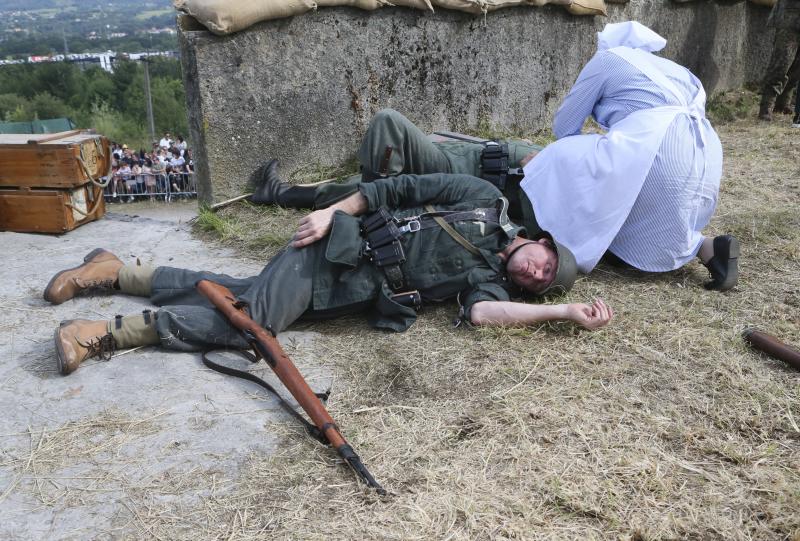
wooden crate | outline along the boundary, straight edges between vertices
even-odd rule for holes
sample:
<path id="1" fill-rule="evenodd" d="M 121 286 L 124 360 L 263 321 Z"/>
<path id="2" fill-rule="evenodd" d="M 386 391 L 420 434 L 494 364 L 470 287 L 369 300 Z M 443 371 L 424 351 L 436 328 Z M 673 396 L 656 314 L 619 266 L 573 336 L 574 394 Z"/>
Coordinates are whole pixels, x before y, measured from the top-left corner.
<path id="1" fill-rule="evenodd" d="M 111 165 L 111 155 L 108 141 L 104 136 L 80 130 L 51 134 L 0 134 L 0 186 L 43 188 L 73 188 L 109 174 Z"/>
<path id="2" fill-rule="evenodd" d="M 0 230 L 7 231 L 45 233 L 65 233 L 79 226 L 102 217 L 105 213 L 105 205 L 102 188 L 90 183 L 78 187 L 61 189 L 47 188 L 0 188 Z"/>

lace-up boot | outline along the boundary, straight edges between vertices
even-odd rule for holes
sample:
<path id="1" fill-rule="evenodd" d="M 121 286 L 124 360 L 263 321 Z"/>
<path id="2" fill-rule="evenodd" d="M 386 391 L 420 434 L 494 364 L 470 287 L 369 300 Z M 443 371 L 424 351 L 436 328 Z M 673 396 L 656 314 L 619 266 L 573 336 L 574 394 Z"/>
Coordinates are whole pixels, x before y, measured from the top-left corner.
<path id="1" fill-rule="evenodd" d="M 84 291 L 101 289 L 110 290 L 117 288 L 119 271 L 123 264 L 114 254 L 101 248 L 94 250 L 84 257 L 84 263 L 76 267 L 59 272 L 51 279 L 44 292 L 44 299 L 54 304 L 60 304 L 74 297 Z"/>
<path id="2" fill-rule="evenodd" d="M 143 313 L 124 317 L 119 315 L 113 321 L 95 321 L 79 319 L 62 322 L 55 334 L 55 341 L 58 369 L 61 374 L 67 375 L 75 371 L 84 360 L 97 357 L 108 361 L 117 349 L 159 344 L 160 340 L 155 328 L 156 313 L 146 309 Z"/>
<path id="3" fill-rule="evenodd" d="M 95 357 L 108 360 L 117 348 L 114 338 L 108 330 L 108 321 L 94 321 L 77 319 L 62 322 L 55 334 L 55 342 L 57 357 L 57 364 L 59 371 L 62 375 L 67 375 L 75 371 L 84 360 Z"/>

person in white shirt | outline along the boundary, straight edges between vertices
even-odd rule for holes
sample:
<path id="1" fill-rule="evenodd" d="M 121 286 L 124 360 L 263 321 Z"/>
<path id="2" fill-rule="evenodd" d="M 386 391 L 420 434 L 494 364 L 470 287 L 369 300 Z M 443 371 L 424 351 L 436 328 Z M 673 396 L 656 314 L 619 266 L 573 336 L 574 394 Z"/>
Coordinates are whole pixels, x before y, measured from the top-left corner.
<path id="1" fill-rule="evenodd" d="M 164 136 L 159 142 L 159 146 L 163 149 L 169 149 L 172 145 L 172 140 L 171 140 L 169 132 L 165 132 Z"/>
<path id="2" fill-rule="evenodd" d="M 644 271 L 661 272 L 677 269 L 698 256 L 711 273 L 712 280 L 705 284 L 706 289 L 730 290 L 738 281 L 739 242 L 729 235 L 707 238 L 702 233 L 715 210 L 722 169 L 722 147 L 704 112 L 706 93 L 700 81 L 686 68 L 652 53 L 666 47 L 666 40 L 638 22 L 608 24 L 598 36 L 598 51 L 582 71 L 555 116 L 553 130 L 558 140 L 545 148 L 525 165 L 521 186 L 531 203 L 540 226 L 550 232 L 575 254 L 580 270 L 589 273 L 607 251 L 629 265 Z M 608 132 L 601 134 L 580 134 L 589 115 Z"/>

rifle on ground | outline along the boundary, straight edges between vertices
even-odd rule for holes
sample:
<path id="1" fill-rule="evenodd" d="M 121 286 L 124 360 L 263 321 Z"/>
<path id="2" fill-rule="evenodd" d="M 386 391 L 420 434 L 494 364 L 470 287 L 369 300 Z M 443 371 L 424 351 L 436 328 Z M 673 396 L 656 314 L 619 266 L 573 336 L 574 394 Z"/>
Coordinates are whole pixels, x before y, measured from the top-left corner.
<path id="1" fill-rule="evenodd" d="M 743 338 L 753 347 L 767 354 L 785 362 L 800 371 L 800 351 L 797 350 L 781 341 L 777 338 L 766 333 L 752 329 L 746 329 L 743 334 Z"/>
<path id="2" fill-rule="evenodd" d="M 309 423 L 295 410 L 283 402 L 295 416 L 305 423 L 311 434 L 324 443 L 329 443 L 365 483 L 382 495 L 387 493 L 376 481 L 363 464 L 360 458 L 344 438 L 335 422 L 326 409 L 318 395 L 314 393 L 302 375 L 287 355 L 273 334 L 252 320 L 246 312 L 246 303 L 237 300 L 232 292 L 224 286 L 208 280 L 200 280 L 196 285 L 197 289 L 212 302 L 216 308 L 222 312 L 232 325 L 239 329 L 258 356 L 267 362 L 281 381 L 312 421 L 313 425 Z M 237 375 L 261 385 L 281 397 L 271 386 L 251 373 L 240 371 L 212 363 L 204 357 L 204 362 L 214 369 L 230 375 Z"/>

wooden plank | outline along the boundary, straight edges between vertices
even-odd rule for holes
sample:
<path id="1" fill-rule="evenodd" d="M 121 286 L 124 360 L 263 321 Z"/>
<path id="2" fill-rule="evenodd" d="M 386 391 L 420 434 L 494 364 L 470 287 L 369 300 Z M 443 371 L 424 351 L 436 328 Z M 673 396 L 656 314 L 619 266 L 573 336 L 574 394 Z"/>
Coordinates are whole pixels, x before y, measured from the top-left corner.
<path id="1" fill-rule="evenodd" d="M 71 131 L 60 132 L 52 134 L 44 134 L 43 133 L 44 137 L 32 137 L 27 140 L 27 144 L 40 144 L 48 142 L 54 141 L 78 134 L 82 133 L 82 130 L 69 130 Z"/>

